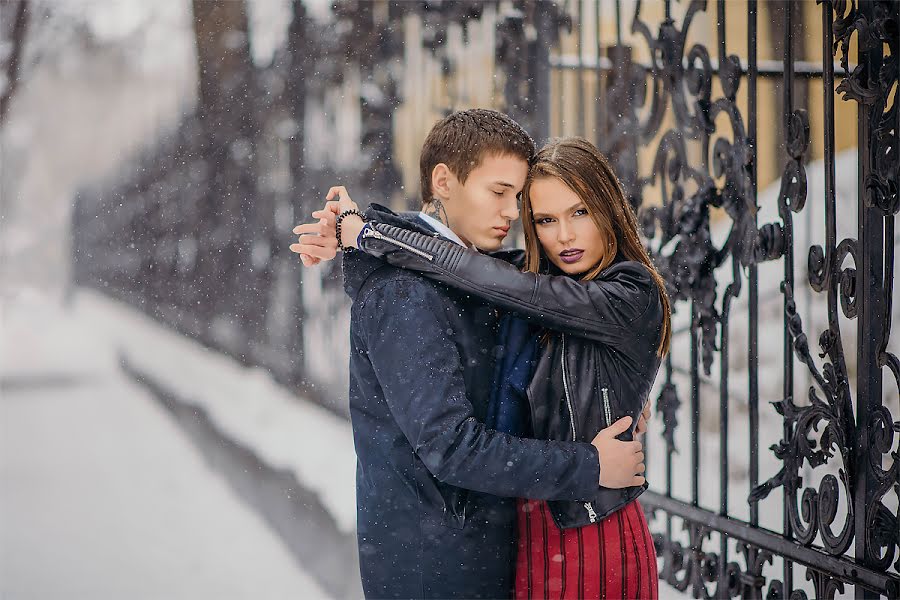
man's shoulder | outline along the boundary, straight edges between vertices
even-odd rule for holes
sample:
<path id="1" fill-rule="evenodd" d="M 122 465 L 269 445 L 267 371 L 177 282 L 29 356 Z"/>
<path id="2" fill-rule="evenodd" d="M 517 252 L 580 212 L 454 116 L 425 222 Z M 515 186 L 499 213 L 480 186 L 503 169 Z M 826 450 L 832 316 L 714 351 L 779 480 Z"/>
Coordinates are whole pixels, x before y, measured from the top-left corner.
<path id="1" fill-rule="evenodd" d="M 361 287 L 357 295 L 355 304 L 362 306 L 373 300 L 383 299 L 387 298 L 392 299 L 398 298 L 405 299 L 415 296 L 438 299 L 451 302 L 454 300 L 446 287 L 416 272 L 393 266 L 385 263 L 382 267 L 372 272 Z M 402 308 L 403 304 L 397 307 Z"/>

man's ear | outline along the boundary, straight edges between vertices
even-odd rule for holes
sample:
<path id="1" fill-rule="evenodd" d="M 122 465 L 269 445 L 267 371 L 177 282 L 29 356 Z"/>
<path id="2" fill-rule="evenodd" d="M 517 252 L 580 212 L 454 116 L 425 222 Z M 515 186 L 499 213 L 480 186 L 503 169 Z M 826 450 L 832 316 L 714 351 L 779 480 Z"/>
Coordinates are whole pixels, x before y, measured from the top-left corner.
<path id="1" fill-rule="evenodd" d="M 439 163 L 432 169 L 431 179 L 432 195 L 445 202 L 450 196 L 451 187 L 456 181 L 456 177 L 445 163 Z"/>

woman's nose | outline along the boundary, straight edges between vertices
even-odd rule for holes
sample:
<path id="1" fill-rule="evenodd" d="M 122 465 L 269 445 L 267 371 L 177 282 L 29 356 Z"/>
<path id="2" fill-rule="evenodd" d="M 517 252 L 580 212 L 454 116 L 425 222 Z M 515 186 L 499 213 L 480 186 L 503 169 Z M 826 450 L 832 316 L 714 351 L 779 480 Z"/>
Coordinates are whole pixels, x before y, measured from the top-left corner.
<path id="1" fill-rule="evenodd" d="M 561 221 L 558 231 L 558 241 L 564 244 L 572 242 L 574 239 L 574 232 L 572 228 L 567 224 Z"/>

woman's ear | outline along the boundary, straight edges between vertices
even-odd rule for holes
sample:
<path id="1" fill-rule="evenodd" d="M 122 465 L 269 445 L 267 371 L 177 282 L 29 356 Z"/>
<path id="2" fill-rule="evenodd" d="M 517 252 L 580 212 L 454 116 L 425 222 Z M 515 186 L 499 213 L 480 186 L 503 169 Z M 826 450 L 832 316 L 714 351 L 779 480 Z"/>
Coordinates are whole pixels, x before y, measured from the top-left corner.
<path id="1" fill-rule="evenodd" d="M 432 169 L 431 179 L 432 195 L 445 202 L 450 196 L 451 185 L 456 179 L 453 173 L 445 163 L 439 163 Z"/>

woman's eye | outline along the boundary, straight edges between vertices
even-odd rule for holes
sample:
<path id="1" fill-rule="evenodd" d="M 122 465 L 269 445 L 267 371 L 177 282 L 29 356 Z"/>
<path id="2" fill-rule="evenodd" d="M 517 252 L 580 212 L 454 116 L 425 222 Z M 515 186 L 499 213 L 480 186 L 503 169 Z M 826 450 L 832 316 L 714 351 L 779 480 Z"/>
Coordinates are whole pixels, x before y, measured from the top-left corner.
<path id="1" fill-rule="evenodd" d="M 505 193 L 505 191 L 494 191 L 493 193 L 499 197 L 502 197 Z"/>
<path id="2" fill-rule="evenodd" d="M 548 223 L 552 220 L 548 218 L 542 218 L 535 221 L 535 223 L 539 225 L 543 225 Z"/>
<path id="3" fill-rule="evenodd" d="M 579 209 L 575 211 L 574 216 L 578 216 L 587 215 L 588 213 L 587 209 Z"/>

